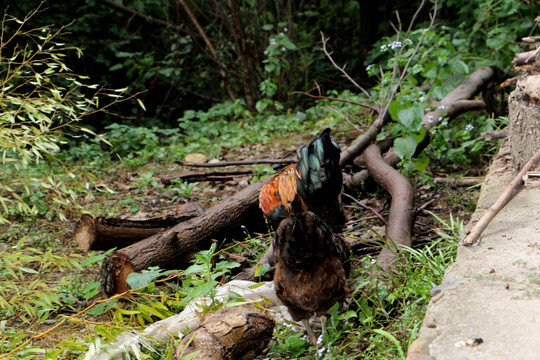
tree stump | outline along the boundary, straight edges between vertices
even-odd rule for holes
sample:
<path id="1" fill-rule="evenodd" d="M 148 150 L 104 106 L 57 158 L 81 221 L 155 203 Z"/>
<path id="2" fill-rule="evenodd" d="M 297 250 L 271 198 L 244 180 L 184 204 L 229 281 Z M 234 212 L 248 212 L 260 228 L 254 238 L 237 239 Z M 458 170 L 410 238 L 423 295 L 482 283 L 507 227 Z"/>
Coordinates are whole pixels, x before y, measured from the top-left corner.
<path id="1" fill-rule="evenodd" d="M 192 360 L 244 360 L 252 359 L 263 351 L 267 346 L 272 337 L 275 321 L 269 313 L 256 307 L 252 303 L 238 306 L 226 308 L 219 311 L 207 313 L 203 318 L 200 325 L 185 337 L 177 347 L 175 354 L 175 359 L 181 359 L 189 354 L 196 353 Z"/>
<path id="2" fill-rule="evenodd" d="M 534 75 L 527 75 L 519 80 L 515 90 L 510 94 L 509 101 L 509 115 L 508 119 L 510 132 L 509 138 L 513 163 L 516 170 L 521 169 L 526 162 L 533 156 L 540 147 L 540 74 Z"/>

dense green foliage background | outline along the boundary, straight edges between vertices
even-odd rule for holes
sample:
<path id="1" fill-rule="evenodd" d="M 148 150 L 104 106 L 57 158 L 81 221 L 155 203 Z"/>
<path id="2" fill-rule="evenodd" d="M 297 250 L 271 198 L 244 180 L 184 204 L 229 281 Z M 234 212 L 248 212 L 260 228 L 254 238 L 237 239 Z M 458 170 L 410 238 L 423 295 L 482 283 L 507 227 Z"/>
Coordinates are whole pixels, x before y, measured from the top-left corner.
<path id="1" fill-rule="evenodd" d="M 94 82 L 118 89 L 130 85 L 132 92 L 140 92 L 147 110 L 143 111 L 135 104 L 122 106 L 117 112 L 124 116 L 130 116 L 137 125 L 175 127 L 184 110 L 201 110 L 226 100 L 242 99 L 251 113 L 257 112 L 256 103 L 263 99 L 277 100 L 288 108 L 306 107 L 306 96 L 292 95 L 292 91 L 308 91 L 317 82 L 323 91 L 351 89 L 352 85 L 333 67 L 321 50 L 321 32 L 329 39 L 334 58 L 339 65 L 346 64 L 346 71 L 360 84 L 373 84 L 376 80 L 366 74 L 365 67 L 374 60 L 373 45 L 385 37 L 396 37 L 390 21 L 397 27 L 396 11 L 405 29 L 421 1 L 416 0 L 384 1 L 303 1 L 283 0 L 275 1 L 233 0 L 184 1 L 215 50 L 217 58 L 213 58 L 206 42 L 180 1 L 160 0 L 75 0 L 71 1 L 45 1 L 39 15 L 31 19 L 30 26 L 71 24 L 62 40 L 83 50 L 84 58 L 68 58 L 67 63 L 75 72 L 90 76 Z M 507 66 L 520 38 L 531 30 L 535 5 L 533 1 L 484 1 L 444 0 L 439 3 L 438 28 L 451 34 L 449 41 L 455 40 L 453 51 L 490 60 L 495 65 Z M 7 9 L 11 15 L 22 17 L 40 4 L 41 0 L 16 1 Z M 98 130 L 117 120 L 106 117 L 94 117 L 92 125 Z M 428 20 L 428 5 L 419 13 L 417 28 Z M 225 75 L 220 75 L 220 67 Z"/>

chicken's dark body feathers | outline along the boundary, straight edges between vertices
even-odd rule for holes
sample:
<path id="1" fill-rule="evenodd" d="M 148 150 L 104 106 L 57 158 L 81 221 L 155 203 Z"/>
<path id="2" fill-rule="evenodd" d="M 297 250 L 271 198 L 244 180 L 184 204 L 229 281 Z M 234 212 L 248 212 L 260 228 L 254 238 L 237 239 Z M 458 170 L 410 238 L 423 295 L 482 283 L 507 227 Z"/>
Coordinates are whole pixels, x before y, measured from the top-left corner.
<path id="1" fill-rule="evenodd" d="M 281 222 L 278 228 L 273 242 L 276 265 L 274 280 L 277 295 L 283 303 L 288 308 L 292 318 L 296 321 L 308 318 L 314 313 L 320 316 L 324 315 L 336 302 L 343 302 L 349 291 L 347 280 L 350 270 L 349 257 L 350 249 L 347 243 L 316 215 L 309 211 L 303 211 L 289 217 Z"/>

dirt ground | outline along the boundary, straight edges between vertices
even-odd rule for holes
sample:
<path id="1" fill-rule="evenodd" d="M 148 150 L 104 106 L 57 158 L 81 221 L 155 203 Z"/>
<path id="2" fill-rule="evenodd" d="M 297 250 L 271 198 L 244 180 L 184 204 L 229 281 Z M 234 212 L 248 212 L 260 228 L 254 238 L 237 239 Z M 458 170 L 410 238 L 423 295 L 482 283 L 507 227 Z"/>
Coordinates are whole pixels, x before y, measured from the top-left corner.
<path id="1" fill-rule="evenodd" d="M 526 187 L 495 217 L 474 246 L 467 247 L 460 245 L 456 261 L 447 271 L 442 284 L 432 291 L 432 297 L 418 338 L 409 349 L 408 360 L 433 359 L 439 360 L 526 359 L 540 359 L 540 252 L 540 187 Z M 470 228 L 499 196 L 516 174 L 510 159 L 509 146 L 502 146 L 491 167 L 482 188 L 476 211 L 468 225 L 463 229 L 462 240 Z"/>

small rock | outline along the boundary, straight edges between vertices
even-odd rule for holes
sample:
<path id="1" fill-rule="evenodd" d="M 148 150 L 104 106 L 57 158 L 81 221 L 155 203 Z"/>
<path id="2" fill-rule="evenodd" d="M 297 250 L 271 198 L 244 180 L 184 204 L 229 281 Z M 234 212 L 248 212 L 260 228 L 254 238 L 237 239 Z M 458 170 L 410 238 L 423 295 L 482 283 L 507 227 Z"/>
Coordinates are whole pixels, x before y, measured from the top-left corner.
<path id="1" fill-rule="evenodd" d="M 198 163 L 204 163 L 209 159 L 203 154 L 197 153 L 193 153 L 185 156 L 184 160 L 186 161 Z"/>
<path id="2" fill-rule="evenodd" d="M 430 314 L 426 314 L 425 319 L 424 317 L 423 325 L 427 327 L 428 328 L 436 328 L 436 324 L 434 319 Z"/>

